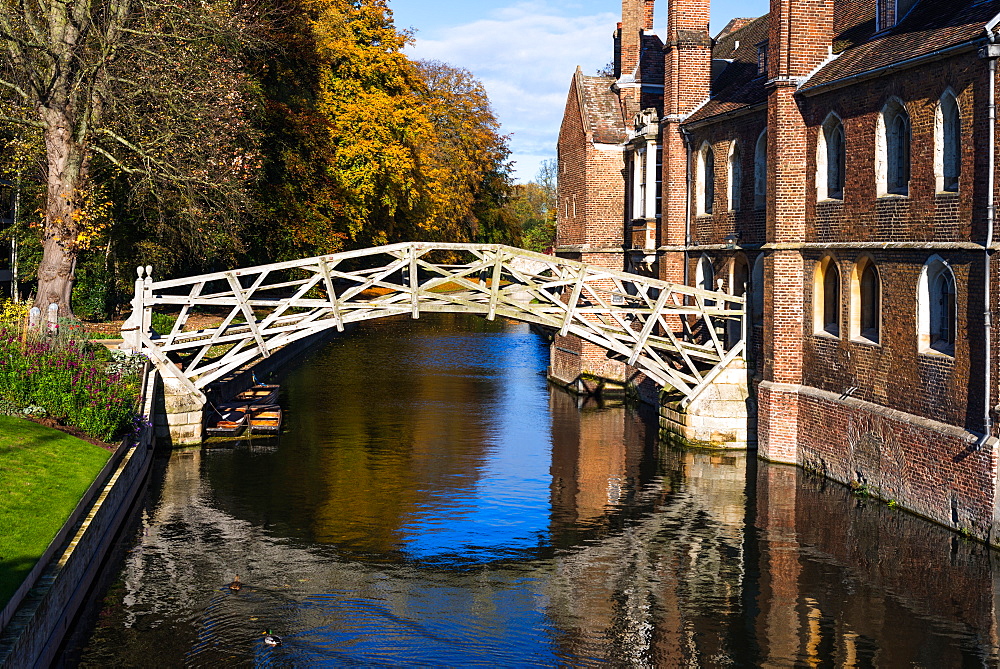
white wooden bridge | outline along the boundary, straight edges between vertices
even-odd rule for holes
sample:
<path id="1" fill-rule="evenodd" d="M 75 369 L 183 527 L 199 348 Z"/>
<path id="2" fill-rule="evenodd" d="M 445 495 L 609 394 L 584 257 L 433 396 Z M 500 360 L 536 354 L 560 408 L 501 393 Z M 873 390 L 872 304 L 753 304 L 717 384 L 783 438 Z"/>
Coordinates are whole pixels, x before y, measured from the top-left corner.
<path id="1" fill-rule="evenodd" d="M 724 332 L 744 332 L 744 297 L 684 286 L 501 245 L 487 244 L 439 244 L 410 242 L 170 280 L 153 281 L 150 267 L 139 268 L 132 314 L 122 328 L 126 344 L 150 357 L 165 378 L 171 378 L 204 404 L 203 390 L 212 382 L 291 343 L 330 328 L 342 329 L 349 323 L 403 314 L 418 318 L 422 312 L 457 312 L 478 314 L 492 320 L 497 316 L 533 323 L 563 334 L 574 335 L 607 349 L 613 357 L 638 367 L 657 383 L 693 397 L 746 348 L 742 339 L 728 343 Z M 188 326 L 194 314 L 215 315 L 217 326 L 197 328 Z M 154 312 L 178 318 L 161 332 L 153 325 L 171 320 L 154 317 Z"/>

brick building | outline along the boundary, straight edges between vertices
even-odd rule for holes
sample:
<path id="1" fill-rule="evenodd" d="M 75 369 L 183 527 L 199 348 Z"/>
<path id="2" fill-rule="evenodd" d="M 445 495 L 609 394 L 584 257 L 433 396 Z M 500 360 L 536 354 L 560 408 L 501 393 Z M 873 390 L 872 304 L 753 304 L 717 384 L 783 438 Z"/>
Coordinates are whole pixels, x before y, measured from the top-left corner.
<path id="1" fill-rule="evenodd" d="M 770 14 L 754 19 L 735 19 L 714 37 L 708 32 L 709 0 L 660 0 L 668 12 L 663 39 L 654 34 L 653 0 L 623 0 L 622 21 L 614 35 L 615 77 L 574 75 L 559 138 L 559 215 L 557 254 L 749 297 L 748 376 L 761 458 L 797 464 L 871 491 L 939 522 L 1000 543 L 997 434 L 997 330 L 990 317 L 1000 289 L 994 242 L 996 57 L 1000 56 L 1000 0 L 772 0 Z M 562 380 L 598 377 L 630 382 L 632 369 L 567 337 L 553 345 L 552 376 Z"/>

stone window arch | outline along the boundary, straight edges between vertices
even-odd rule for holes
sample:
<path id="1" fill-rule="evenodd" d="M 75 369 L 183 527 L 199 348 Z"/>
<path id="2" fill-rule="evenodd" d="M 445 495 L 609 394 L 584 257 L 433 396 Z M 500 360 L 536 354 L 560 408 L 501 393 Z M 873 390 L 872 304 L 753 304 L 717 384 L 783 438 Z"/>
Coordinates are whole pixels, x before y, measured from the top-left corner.
<path id="1" fill-rule="evenodd" d="M 815 264 L 813 285 L 814 307 L 814 332 L 818 334 L 828 334 L 836 337 L 840 337 L 840 273 L 835 259 L 828 255 Z"/>
<path id="2" fill-rule="evenodd" d="M 738 141 L 734 140 L 730 145 L 728 159 L 728 202 L 729 210 L 734 211 L 739 211 L 741 207 L 742 177 L 742 153 Z"/>
<path id="3" fill-rule="evenodd" d="M 843 123 L 837 115 L 831 112 L 821 126 L 817 137 L 816 178 L 817 200 L 836 199 L 843 199 L 845 178 L 846 148 Z"/>
<path id="4" fill-rule="evenodd" d="M 934 351 L 954 356 L 957 327 L 957 294 L 955 277 L 951 268 L 945 260 L 935 254 L 928 259 L 922 269 L 918 285 L 917 309 L 918 346 L 921 351 Z"/>
<path id="5" fill-rule="evenodd" d="M 934 165 L 937 192 L 958 192 L 961 169 L 961 116 L 957 100 L 950 88 L 943 93 L 936 108 L 935 123 Z"/>
<path id="6" fill-rule="evenodd" d="M 864 256 L 854 266 L 851 276 L 850 332 L 851 339 L 875 343 L 880 342 L 881 309 L 882 295 L 880 274 L 872 257 Z"/>
<path id="7" fill-rule="evenodd" d="M 897 98 L 892 98 L 886 104 L 877 118 L 876 147 L 876 169 L 877 191 L 879 196 L 890 194 L 908 195 L 910 174 L 910 157 L 911 129 L 910 118 L 902 102 Z"/>
<path id="8" fill-rule="evenodd" d="M 711 260 L 708 256 L 703 254 L 699 260 L 696 270 L 696 282 L 695 287 L 705 290 L 714 291 L 715 287 L 714 267 Z"/>
<path id="9" fill-rule="evenodd" d="M 767 185 L 767 129 L 765 128 L 760 134 L 755 145 L 754 164 L 754 201 L 756 209 L 764 209 L 766 205 Z"/>
<path id="10" fill-rule="evenodd" d="M 714 153 L 709 143 L 704 141 L 698 153 L 696 196 L 696 210 L 698 215 L 704 215 L 713 213 L 714 199 L 714 186 L 715 176 Z"/>

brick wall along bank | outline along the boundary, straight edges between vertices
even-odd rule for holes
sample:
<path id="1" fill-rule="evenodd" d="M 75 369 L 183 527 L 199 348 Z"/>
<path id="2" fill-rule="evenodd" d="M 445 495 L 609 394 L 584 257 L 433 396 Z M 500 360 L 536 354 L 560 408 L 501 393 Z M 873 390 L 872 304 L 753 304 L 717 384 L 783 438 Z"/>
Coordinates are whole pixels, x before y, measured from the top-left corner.
<path id="1" fill-rule="evenodd" d="M 886 0 L 773 0 L 769 15 L 735 19 L 713 36 L 707 0 L 661 0 L 657 19 L 653 0 L 622 0 L 622 21 L 613 35 L 615 73 L 610 76 L 573 75 L 559 139 L 558 255 L 749 297 L 748 362 L 760 457 L 801 465 L 873 492 L 937 521 L 999 543 L 995 425 L 997 328 L 990 322 L 1000 290 L 991 214 L 997 155 L 993 113 L 1000 1 Z M 606 353 L 572 338 L 559 338 L 553 348 L 552 375 L 566 382 L 591 375 L 628 382 L 633 372 Z"/>

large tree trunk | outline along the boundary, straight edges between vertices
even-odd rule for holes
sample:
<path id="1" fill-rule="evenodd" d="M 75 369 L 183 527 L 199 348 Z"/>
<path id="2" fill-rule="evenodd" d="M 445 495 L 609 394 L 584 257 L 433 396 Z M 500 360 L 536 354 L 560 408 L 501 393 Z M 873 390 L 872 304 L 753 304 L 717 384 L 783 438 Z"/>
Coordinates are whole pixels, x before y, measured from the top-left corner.
<path id="1" fill-rule="evenodd" d="M 83 204 L 85 149 L 75 141 L 72 126 L 66 114 L 58 110 L 42 109 L 42 119 L 46 123 L 45 138 L 48 171 L 47 178 L 47 194 L 43 238 L 43 256 L 38 269 L 38 290 L 35 303 L 45 314 L 51 303 L 58 304 L 60 317 L 73 317 L 70 301 L 78 252 L 78 242 Z"/>

